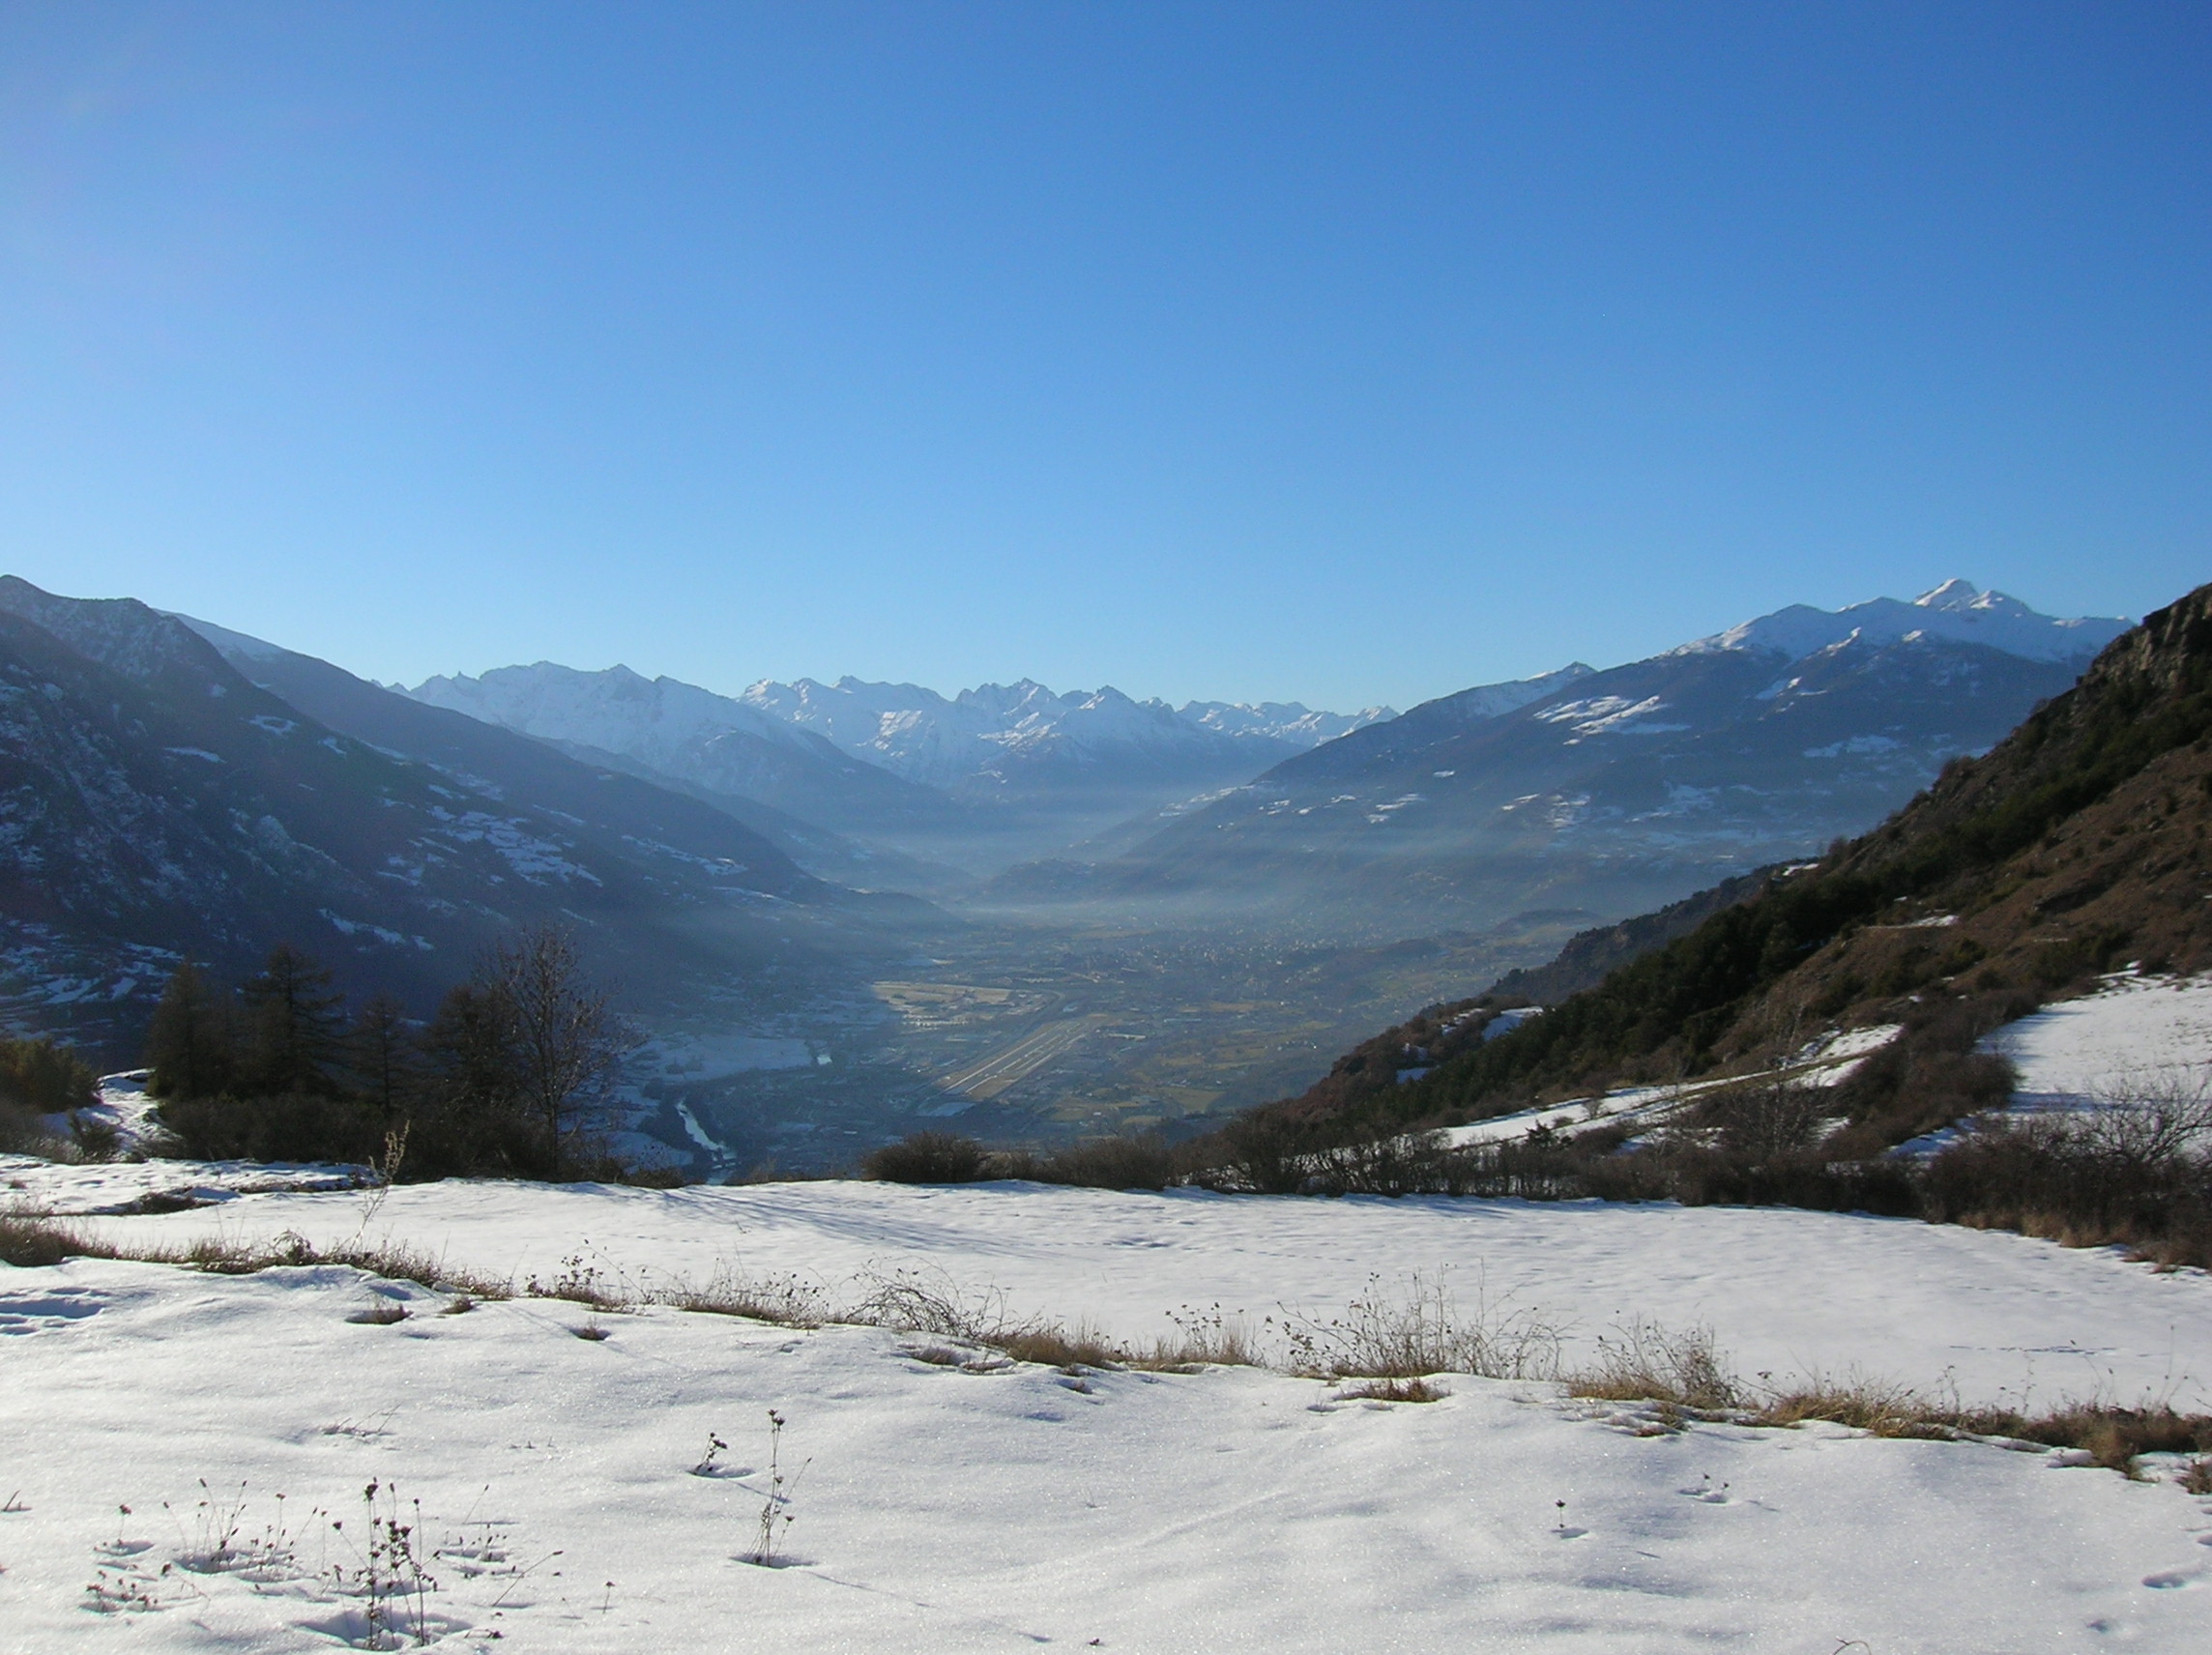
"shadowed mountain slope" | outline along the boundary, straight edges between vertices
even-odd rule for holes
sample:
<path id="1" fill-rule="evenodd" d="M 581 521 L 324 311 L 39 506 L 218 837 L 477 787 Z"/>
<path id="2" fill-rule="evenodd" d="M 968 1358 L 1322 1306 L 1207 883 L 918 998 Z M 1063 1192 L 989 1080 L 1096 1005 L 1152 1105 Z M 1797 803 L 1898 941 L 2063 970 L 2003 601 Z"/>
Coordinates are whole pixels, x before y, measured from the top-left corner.
<path id="1" fill-rule="evenodd" d="M 1644 661 L 1575 677 L 1525 705 L 1486 716 L 1451 696 L 1289 760 L 1097 869 L 1085 895 L 1239 912 L 1326 935 L 1407 935 L 1486 923 L 1536 905 L 1632 915 L 1737 874 L 1817 851 L 1840 833 L 1861 830 L 1932 780 L 1948 757 L 1988 748 L 2042 700 L 2060 692 L 2124 623 L 2052 621 L 2006 597 L 1948 584 L 1911 605 L 1883 600 L 1844 612 L 1788 611 Z"/>
<path id="2" fill-rule="evenodd" d="M 1809 864 L 1767 876 L 1754 892 L 1501 1034 L 1489 1025 L 1508 992 L 1441 1008 L 1367 1043 L 1304 1098 L 1278 1107 L 1309 1121 L 1357 1125 L 1495 1116 L 1535 1099 L 1710 1072 L 1757 1069 L 1824 1027 L 1916 1021 L 1954 1002 L 2056 993 L 2122 961 L 2188 973 L 2212 963 L 2212 587 L 2151 616 L 2107 648 L 2075 687 L 2042 707 L 1985 757 L 1953 761 L 1933 786 L 1877 828 Z M 1525 992 L 1546 985 L 1533 973 L 1514 985 Z M 1664 924 L 1638 922 L 1654 941 Z"/>
<path id="3" fill-rule="evenodd" d="M 824 962 L 786 920 L 834 908 L 844 899 L 725 814 L 628 776 L 584 766 L 527 740 L 405 701 L 304 656 L 280 661 L 286 695 L 251 682 L 189 626 L 134 601 L 60 599 L 11 577 L 0 582 L 0 895 L 9 930 L 5 990 L 14 1002 L 100 1040 L 126 1036 L 170 963 L 186 955 L 239 973 L 282 939 L 329 959 L 350 988 L 393 990 L 415 1000 L 465 973 L 476 951 L 510 926 L 547 920 L 571 925 L 626 1001 L 758 982 L 761 967 L 788 981 Z"/>

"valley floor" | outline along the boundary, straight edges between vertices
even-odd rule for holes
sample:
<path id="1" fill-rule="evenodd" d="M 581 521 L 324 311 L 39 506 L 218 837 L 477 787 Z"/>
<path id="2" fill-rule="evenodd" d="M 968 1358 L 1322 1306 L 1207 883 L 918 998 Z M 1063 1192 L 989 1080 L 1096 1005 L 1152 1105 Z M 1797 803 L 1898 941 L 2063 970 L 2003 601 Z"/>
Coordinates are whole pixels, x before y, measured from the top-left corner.
<path id="1" fill-rule="evenodd" d="M 1130 1650 L 1836 1651 L 2198 1649 L 2212 1633 L 2212 1503 L 2184 1494 L 2163 1462 L 2140 1483 L 2048 1452 L 1703 1423 L 1662 1431 L 1650 1409 L 1567 1401 L 1554 1384 L 1458 1379 L 1430 1406 L 1364 1404 L 1326 1384 L 1252 1368 L 1072 1376 L 1033 1364 L 966 1371 L 915 1358 L 932 1341 L 847 1324 L 803 1331 L 655 1306 L 621 1316 L 536 1298 L 444 1314 L 445 1296 L 327 1266 L 216 1277 L 160 1265 L 88 1260 L 0 1274 L 0 1649 L 288 1650 L 374 1645 L 360 1545 L 370 1480 L 393 1488 L 428 1549 L 427 1627 L 447 1648 L 975 1650 L 1053 1643 Z M 2212 1282 L 2005 1234 L 1783 1210 L 1148 1196 L 1007 1185 L 931 1190 L 835 1182 L 658 1192 L 456 1183 L 364 1193 L 248 1193 L 217 1208 L 87 1222 L 120 1238 L 390 1236 L 495 1276 L 597 1272 L 603 1287 L 792 1273 L 839 1303 L 902 1271 L 954 1295 L 1145 1339 L 1181 1308 L 1245 1315 L 1265 1342 L 1292 1313 L 1324 1321 L 1360 1295 L 1444 1281 L 1465 1314 L 1545 1321 L 1581 1352 L 1637 1321 L 1707 1326 L 1746 1373 L 1867 1370 L 1977 1400 L 2046 1406 L 2068 1394 L 2212 1408 Z M 779 1569 L 740 1560 L 758 1545 L 771 1408 L 780 1411 L 791 1524 Z"/>

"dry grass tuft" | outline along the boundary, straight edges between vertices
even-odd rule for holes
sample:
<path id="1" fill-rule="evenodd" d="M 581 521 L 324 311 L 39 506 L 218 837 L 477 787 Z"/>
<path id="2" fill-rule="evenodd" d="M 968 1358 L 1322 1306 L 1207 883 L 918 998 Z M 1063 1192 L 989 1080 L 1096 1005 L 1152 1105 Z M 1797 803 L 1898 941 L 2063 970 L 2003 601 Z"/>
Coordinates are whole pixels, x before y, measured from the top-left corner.
<path id="1" fill-rule="evenodd" d="M 1700 1327 L 1673 1333 L 1652 1322 L 1639 1321 L 1622 1330 L 1615 1339 L 1600 1339 L 1595 1364 L 1566 1379 L 1572 1395 L 1601 1400 L 1655 1402 L 1701 1412 L 1731 1410 L 1745 1406 L 1744 1390 L 1727 1367 L 1709 1328 Z"/>
<path id="2" fill-rule="evenodd" d="M 1437 1402 L 1450 1394 L 1448 1390 L 1426 1378 L 1417 1377 L 1407 1379 L 1373 1379 L 1352 1381 L 1335 1392 L 1341 1400 L 1365 1400 L 1385 1403 L 1424 1404 Z"/>
<path id="3" fill-rule="evenodd" d="M 53 1266 L 72 1257 L 114 1258 L 119 1256 L 113 1245 L 84 1233 L 70 1224 L 46 1214 L 19 1211 L 0 1211 L 0 1263 L 20 1267 Z"/>
<path id="4" fill-rule="evenodd" d="M 756 1278 L 724 1262 L 703 1286 L 677 1276 L 646 1293 L 647 1301 L 695 1313 L 739 1317 L 795 1328 L 815 1328 L 833 1318 L 824 1292 L 819 1286 L 792 1273 Z"/>
<path id="5" fill-rule="evenodd" d="M 1818 1419 L 1885 1437 L 1997 1441 L 2075 1451 L 2103 1466 L 2136 1477 L 2140 1454 L 2212 1451 L 2212 1416 L 2180 1413 L 2162 1402 L 2131 1408 L 2099 1402 L 2066 1403 L 2037 1415 L 1939 1402 L 1900 1383 L 1858 1376 L 1836 1381 L 1819 1378 L 1781 1387 L 1750 1387 L 1734 1377 L 1707 1328 L 1673 1334 L 1650 1323 L 1638 1323 L 1613 1341 L 1601 1341 L 1598 1363 L 1567 1380 L 1571 1394 L 1596 1399 L 1658 1404 L 1660 1422 L 1672 1429 L 1687 1418 L 1725 1419 L 1751 1426 L 1789 1427 Z"/>
<path id="6" fill-rule="evenodd" d="M 1417 1378 L 1445 1372 L 1510 1379 L 1551 1379 L 1557 1375 L 1560 1333 L 1555 1325 L 1530 1311 L 1510 1312 L 1490 1305 L 1479 1292 L 1471 1314 L 1458 1308 L 1445 1276 L 1429 1279 L 1416 1272 L 1402 1292 L 1388 1292 L 1372 1276 L 1363 1295 L 1351 1301 L 1344 1315 L 1324 1321 L 1293 1314 L 1285 1328 L 1293 1371 L 1326 1378 Z"/>
<path id="7" fill-rule="evenodd" d="M 1086 1323 L 1071 1330 L 1053 1323 L 1021 1329 L 990 1343 L 1011 1361 L 1045 1365 L 1070 1371 L 1083 1368 L 1106 1370 L 1127 1366 L 1124 1352 Z"/>

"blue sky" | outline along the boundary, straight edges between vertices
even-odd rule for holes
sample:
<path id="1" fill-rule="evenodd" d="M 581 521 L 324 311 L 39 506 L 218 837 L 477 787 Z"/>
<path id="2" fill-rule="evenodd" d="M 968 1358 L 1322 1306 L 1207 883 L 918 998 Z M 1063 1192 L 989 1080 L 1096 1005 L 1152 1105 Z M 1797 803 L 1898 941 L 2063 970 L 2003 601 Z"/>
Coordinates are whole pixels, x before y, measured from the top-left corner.
<path id="1" fill-rule="evenodd" d="M 390 679 L 540 658 L 637 667 L 730 690 L 764 675 L 1116 684 L 1133 694 L 1396 705 L 1567 660 L 1626 660 L 1793 600 L 1834 605 L 1965 575 L 2060 613 L 2141 613 L 2212 575 L 2212 13 L 2195 5 L 597 5 L 0 6 L 0 566 L 73 595 L 134 594 Z"/>

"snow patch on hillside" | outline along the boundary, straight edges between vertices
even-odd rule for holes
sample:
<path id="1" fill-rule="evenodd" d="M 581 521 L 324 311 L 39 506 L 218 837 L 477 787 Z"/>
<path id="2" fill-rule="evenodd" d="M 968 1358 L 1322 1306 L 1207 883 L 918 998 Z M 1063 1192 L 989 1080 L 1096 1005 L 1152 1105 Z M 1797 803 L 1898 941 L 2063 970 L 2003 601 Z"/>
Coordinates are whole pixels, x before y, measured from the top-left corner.
<path id="1" fill-rule="evenodd" d="M 1984 1048 L 2012 1060 L 2021 1076 L 2014 1106 L 2030 1109 L 2072 1109 L 2134 1095 L 2156 1095 L 2173 1089 L 2194 1089 L 2212 1082 L 2212 975 L 2189 977 L 2123 973 L 2108 977 L 2099 991 L 2085 998 L 2055 1003 L 2002 1028 L 1984 1041 Z"/>

